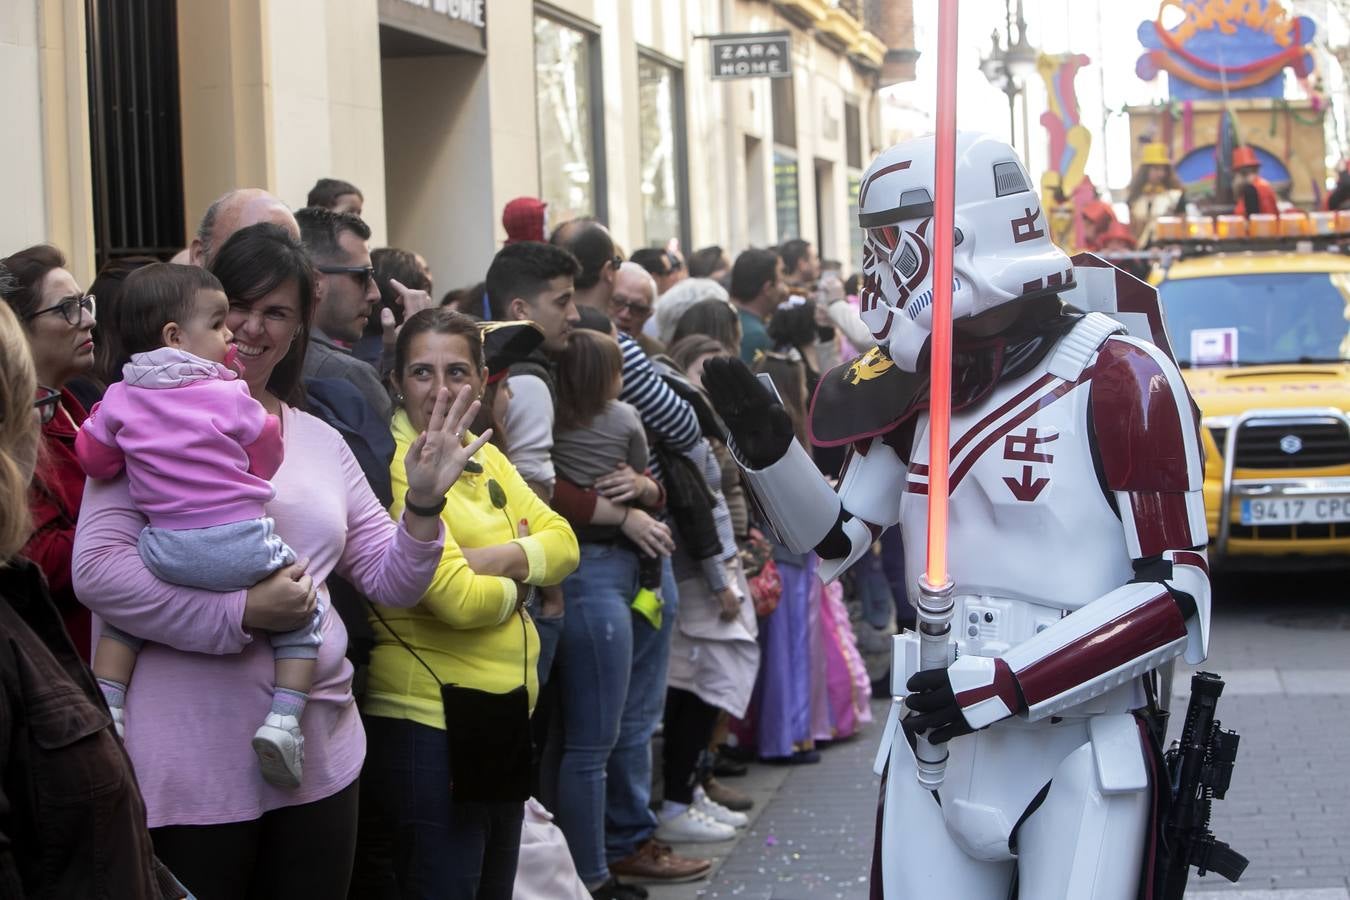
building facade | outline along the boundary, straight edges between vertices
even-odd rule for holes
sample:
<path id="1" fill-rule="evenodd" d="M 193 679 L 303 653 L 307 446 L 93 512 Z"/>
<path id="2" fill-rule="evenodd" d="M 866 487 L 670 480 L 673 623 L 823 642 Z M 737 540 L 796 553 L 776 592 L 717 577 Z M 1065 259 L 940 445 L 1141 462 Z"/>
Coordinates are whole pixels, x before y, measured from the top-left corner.
<path id="1" fill-rule="evenodd" d="M 298 208 L 317 177 L 340 177 L 361 187 L 376 245 L 404 246 L 426 255 L 441 290 L 478 281 L 503 237 L 500 210 L 514 196 L 541 196 L 554 224 L 579 214 L 599 217 L 627 250 L 677 239 L 687 248 L 717 243 L 732 251 L 800 236 L 817 244 L 822 255 L 856 266 L 858 238 L 852 208 L 858 176 L 880 144 L 878 89 L 884 81 L 913 76 L 910 0 L 550 0 L 11 0 L 0 12 L 0 75 L 15 140 L 0 141 L 0 156 L 10 177 L 12 215 L 0 223 L 4 253 L 43 239 L 60 245 L 85 283 L 106 259 L 135 252 L 167 255 L 186 243 L 208 203 L 233 186 L 263 186 Z M 712 35 L 786 31 L 790 77 L 713 81 Z"/>

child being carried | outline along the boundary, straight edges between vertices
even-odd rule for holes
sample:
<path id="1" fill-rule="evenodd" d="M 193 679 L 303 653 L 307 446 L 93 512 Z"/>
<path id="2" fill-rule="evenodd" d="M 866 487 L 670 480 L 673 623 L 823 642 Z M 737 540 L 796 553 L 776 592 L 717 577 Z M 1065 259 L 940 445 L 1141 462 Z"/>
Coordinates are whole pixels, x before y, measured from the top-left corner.
<path id="1" fill-rule="evenodd" d="M 660 488 L 653 480 L 642 475 L 648 464 L 648 444 L 641 419 L 634 407 L 617 399 L 622 389 L 622 352 L 614 337 L 584 328 L 573 331 L 566 350 L 557 357 L 558 398 L 552 458 L 558 476 L 585 490 L 594 486 L 597 480 L 618 470 L 631 479 L 632 497 L 618 501 L 630 505 L 652 504 L 660 499 Z M 637 553 L 639 564 L 639 594 L 633 598 L 633 609 L 652 620 L 659 616 L 662 559 L 646 555 L 621 534 L 620 528 L 589 526 L 579 531 L 579 540 L 598 539 L 621 541 Z"/>

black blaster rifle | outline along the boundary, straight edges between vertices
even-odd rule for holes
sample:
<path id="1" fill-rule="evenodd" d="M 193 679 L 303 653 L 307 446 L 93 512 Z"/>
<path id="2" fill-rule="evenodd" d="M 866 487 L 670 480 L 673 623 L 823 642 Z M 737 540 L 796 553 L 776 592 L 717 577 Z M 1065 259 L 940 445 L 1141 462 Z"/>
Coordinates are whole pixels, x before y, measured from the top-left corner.
<path id="1" fill-rule="evenodd" d="M 1217 840 L 1209 828 L 1212 800 L 1223 799 L 1229 786 L 1240 737 L 1235 731 L 1223 731 L 1214 713 L 1225 682 L 1213 673 L 1199 672 L 1192 677 L 1190 701 L 1180 739 L 1169 748 L 1164 757 L 1170 787 L 1171 801 L 1162 823 L 1159 860 L 1156 872 L 1155 895 L 1162 900 L 1182 900 L 1191 866 L 1197 867 L 1200 877 L 1212 870 L 1235 883 L 1248 865 L 1248 860 L 1223 841 Z"/>

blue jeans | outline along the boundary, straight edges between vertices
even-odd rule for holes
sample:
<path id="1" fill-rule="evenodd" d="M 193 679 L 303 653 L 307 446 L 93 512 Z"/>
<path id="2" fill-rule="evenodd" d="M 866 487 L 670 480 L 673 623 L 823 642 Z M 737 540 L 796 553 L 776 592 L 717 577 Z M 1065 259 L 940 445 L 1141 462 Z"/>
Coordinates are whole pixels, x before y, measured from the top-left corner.
<path id="1" fill-rule="evenodd" d="M 618 740 L 610 757 L 606 812 L 606 844 L 608 859 L 612 862 L 628 856 L 653 835 L 658 823 L 650 808 L 652 776 L 651 742 L 656 728 L 663 716 L 672 633 L 678 612 L 679 598 L 671 561 L 667 558 L 662 561 L 662 627 L 655 630 L 643 616 L 632 615 L 633 647 L 631 677 Z"/>
<path id="2" fill-rule="evenodd" d="M 378 798 L 393 834 L 393 865 L 402 898 L 451 898 L 455 900 L 511 900 L 513 893 L 523 818 L 523 803 L 453 802 L 446 732 L 407 720 L 365 716 L 368 748 L 363 774 L 366 797 Z"/>
<path id="3" fill-rule="evenodd" d="M 562 634 L 565 615 L 565 610 L 563 616 L 532 616 L 539 638 L 540 648 L 538 658 L 538 682 L 541 690 L 549 682 Z"/>
<path id="4" fill-rule="evenodd" d="M 882 563 L 878 556 L 869 549 L 856 563 L 852 570 L 856 592 L 861 604 L 863 618 L 873 629 L 883 629 L 889 624 L 893 609 L 896 605 L 890 584 L 883 570 Z"/>
<path id="5" fill-rule="evenodd" d="M 610 758 L 619 740 L 633 663 L 634 629 L 630 604 L 638 589 L 638 559 L 632 551 L 618 545 L 582 543 L 578 569 L 562 583 L 566 608 L 554 677 L 559 680 L 563 709 L 563 748 L 559 769 L 556 820 L 565 835 L 580 878 L 591 888 L 605 881 L 609 874 L 605 851 L 606 770 L 613 771 Z"/>
<path id="6" fill-rule="evenodd" d="M 901 529 L 898 524 L 887 529 L 881 536 L 881 565 L 891 589 L 895 606 L 898 626 L 908 625 L 913 626 L 915 622 L 915 612 L 908 600 L 908 585 L 905 568 L 905 555 Z"/>

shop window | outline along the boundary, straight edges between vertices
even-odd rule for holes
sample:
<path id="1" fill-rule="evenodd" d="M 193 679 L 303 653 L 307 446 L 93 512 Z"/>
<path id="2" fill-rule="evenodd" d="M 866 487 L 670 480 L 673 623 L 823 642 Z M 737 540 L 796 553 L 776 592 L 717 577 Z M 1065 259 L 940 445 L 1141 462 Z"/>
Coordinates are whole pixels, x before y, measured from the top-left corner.
<path id="1" fill-rule="evenodd" d="M 678 238 L 688 247 L 688 215 L 687 154 L 682 70 L 661 60 L 654 55 L 643 52 L 638 59 L 640 147 L 640 181 L 646 245 L 663 247 L 670 238 Z"/>
<path id="2" fill-rule="evenodd" d="M 790 77 L 771 79 L 772 123 L 774 143 L 790 148 L 796 148 L 796 125 L 794 79 Z"/>
<path id="3" fill-rule="evenodd" d="M 185 233 L 175 0 L 86 0 L 89 100 L 96 267 L 100 268 L 111 259 L 133 255 L 172 256 L 185 246 Z"/>
<path id="4" fill-rule="evenodd" d="M 847 195 L 849 200 L 848 212 L 849 238 L 849 262 L 851 266 L 850 272 L 862 272 L 863 243 L 864 234 L 858 223 L 859 212 L 858 197 L 861 181 L 861 172 L 851 169 L 848 173 Z"/>
<path id="5" fill-rule="evenodd" d="M 779 243 L 800 236 L 800 203 L 798 181 L 799 174 L 797 158 L 794 154 L 775 148 L 774 157 L 774 180 L 777 239 Z"/>
<path id="6" fill-rule="evenodd" d="M 549 204 L 549 221 L 559 223 L 580 216 L 606 217 L 603 160 L 602 102 L 598 34 L 581 22 L 551 11 L 535 15 L 536 114 L 538 130 L 541 198 Z"/>
<path id="7" fill-rule="evenodd" d="M 857 104 L 850 102 L 845 102 L 845 140 L 846 162 L 848 167 L 858 169 L 863 167 L 862 155 L 860 109 Z"/>

